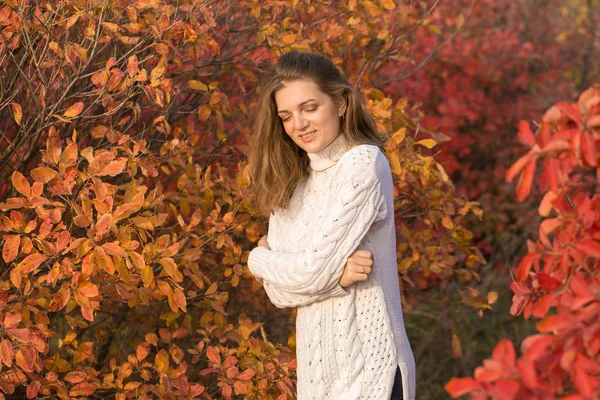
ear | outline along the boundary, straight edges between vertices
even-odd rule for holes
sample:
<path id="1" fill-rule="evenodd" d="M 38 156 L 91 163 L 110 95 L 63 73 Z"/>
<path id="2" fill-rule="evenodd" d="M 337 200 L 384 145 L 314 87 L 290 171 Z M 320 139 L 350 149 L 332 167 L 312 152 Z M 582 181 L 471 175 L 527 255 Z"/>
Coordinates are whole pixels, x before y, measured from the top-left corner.
<path id="1" fill-rule="evenodd" d="M 348 103 L 347 98 L 348 97 L 344 94 L 338 98 L 336 102 L 337 103 L 338 111 L 338 116 L 343 116 L 346 112 Z"/>

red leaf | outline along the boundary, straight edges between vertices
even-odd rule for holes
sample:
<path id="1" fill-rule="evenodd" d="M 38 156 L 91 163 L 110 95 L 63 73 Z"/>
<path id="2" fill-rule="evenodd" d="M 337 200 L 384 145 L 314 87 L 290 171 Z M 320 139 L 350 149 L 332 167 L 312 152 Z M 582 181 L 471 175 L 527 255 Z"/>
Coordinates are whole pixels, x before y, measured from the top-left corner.
<path id="1" fill-rule="evenodd" d="M 527 164 L 521 176 L 517 185 L 517 197 L 518 201 L 522 202 L 530 193 L 533 180 L 536 168 L 537 157 L 533 157 Z"/>
<path id="2" fill-rule="evenodd" d="M 520 142 L 528 146 L 533 147 L 536 142 L 535 137 L 532 131 L 531 131 L 529 123 L 523 120 L 518 123 L 518 135 Z"/>
<path id="3" fill-rule="evenodd" d="M 542 333 L 551 332 L 555 334 L 559 332 L 569 328 L 571 324 L 570 319 L 564 316 L 553 315 L 546 318 L 540 322 L 536 326 L 537 330 Z"/>
<path id="4" fill-rule="evenodd" d="M 594 240 L 590 239 L 581 239 L 575 247 L 584 254 L 589 257 L 600 258 L 600 243 Z"/>
<path id="5" fill-rule="evenodd" d="M 463 378 L 452 378 L 445 386 L 445 390 L 449 393 L 452 398 L 457 398 L 470 393 L 481 388 L 481 385 L 472 378 L 468 377 Z"/>
<path id="6" fill-rule="evenodd" d="M 20 239 L 20 235 L 4 235 L 5 242 L 3 247 L 2 256 L 5 262 L 8 263 L 14 260 L 17 256 L 19 252 L 19 248 L 21 237 Z"/>
<path id="7" fill-rule="evenodd" d="M 597 166 L 597 156 L 595 143 L 591 133 L 589 132 L 582 132 L 581 141 L 581 151 L 583 160 L 587 166 L 592 167 Z"/>
<path id="8" fill-rule="evenodd" d="M 538 280 L 541 287 L 548 292 L 551 292 L 555 290 L 562 285 L 560 281 L 551 276 L 544 272 L 539 272 L 537 275 Z"/>
<path id="9" fill-rule="evenodd" d="M 502 363 L 503 365 L 508 366 L 514 366 L 516 359 L 516 355 L 513 344 L 510 340 L 504 339 L 499 342 L 496 346 L 494 350 L 492 355 L 493 359 L 498 361 Z"/>

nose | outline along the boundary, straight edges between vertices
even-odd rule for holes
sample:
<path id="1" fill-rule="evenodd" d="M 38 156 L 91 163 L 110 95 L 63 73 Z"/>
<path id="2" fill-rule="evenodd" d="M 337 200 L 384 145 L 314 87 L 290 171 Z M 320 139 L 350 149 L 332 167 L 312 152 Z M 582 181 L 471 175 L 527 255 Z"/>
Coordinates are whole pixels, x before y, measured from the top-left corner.
<path id="1" fill-rule="evenodd" d="M 294 126 L 295 130 L 300 131 L 302 131 L 307 128 L 308 124 L 308 120 L 307 120 L 303 117 L 301 113 L 300 113 L 294 116 Z"/>

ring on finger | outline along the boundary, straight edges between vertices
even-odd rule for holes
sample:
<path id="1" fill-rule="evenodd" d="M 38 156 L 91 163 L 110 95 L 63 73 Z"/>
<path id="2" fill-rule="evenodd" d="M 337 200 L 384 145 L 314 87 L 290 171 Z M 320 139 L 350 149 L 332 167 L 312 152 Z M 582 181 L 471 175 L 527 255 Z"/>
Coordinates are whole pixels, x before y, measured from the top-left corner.
<path id="1" fill-rule="evenodd" d="M 365 268 L 365 266 L 362 266 L 362 273 L 366 273 Z"/>

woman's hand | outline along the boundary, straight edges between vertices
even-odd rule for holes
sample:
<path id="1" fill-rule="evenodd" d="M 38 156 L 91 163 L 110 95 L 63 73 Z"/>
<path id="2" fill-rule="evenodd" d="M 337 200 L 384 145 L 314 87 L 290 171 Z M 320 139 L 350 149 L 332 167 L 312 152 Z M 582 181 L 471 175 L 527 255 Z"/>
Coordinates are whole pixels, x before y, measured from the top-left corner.
<path id="1" fill-rule="evenodd" d="M 264 247 L 268 249 L 270 249 L 269 245 L 268 244 L 267 237 L 266 235 L 262 237 L 261 238 L 257 245 L 260 247 Z"/>
<path id="2" fill-rule="evenodd" d="M 373 265 L 372 255 L 370 251 L 364 250 L 356 250 L 349 258 L 344 268 L 343 274 L 339 281 L 340 285 L 345 288 L 356 282 L 366 280 L 371 272 Z"/>
<path id="3" fill-rule="evenodd" d="M 267 237 L 266 235 L 262 237 L 261 238 L 257 244 L 258 247 L 264 247 L 268 249 L 270 249 L 270 247 L 268 245 Z M 263 279 L 261 278 L 255 277 L 255 280 L 262 285 L 263 283 Z"/>

